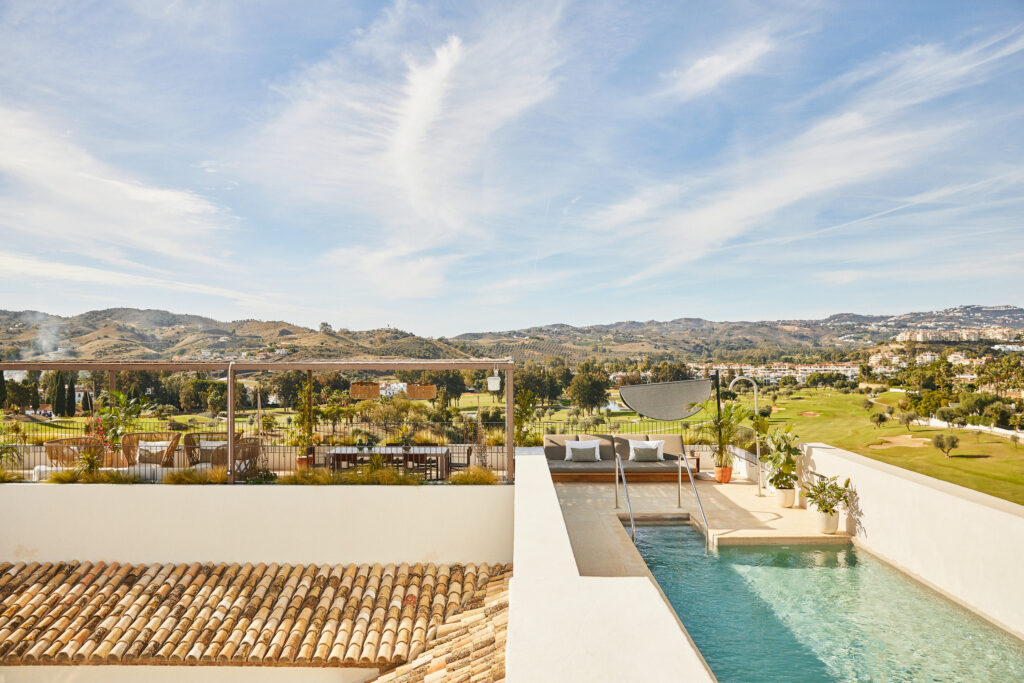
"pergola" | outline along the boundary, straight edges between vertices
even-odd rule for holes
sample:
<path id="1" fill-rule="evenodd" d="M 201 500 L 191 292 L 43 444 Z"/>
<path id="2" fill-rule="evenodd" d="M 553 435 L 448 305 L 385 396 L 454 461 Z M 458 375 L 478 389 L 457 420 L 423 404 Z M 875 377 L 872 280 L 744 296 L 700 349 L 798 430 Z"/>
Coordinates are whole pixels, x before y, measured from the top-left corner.
<path id="1" fill-rule="evenodd" d="M 228 467 L 229 474 L 233 472 L 235 428 L 235 377 L 238 372 L 283 371 L 305 371 L 309 377 L 315 371 L 354 371 L 477 370 L 505 371 L 506 445 L 506 464 L 509 482 L 514 480 L 514 443 L 513 402 L 514 361 L 509 357 L 499 359 L 479 358 L 455 359 L 357 359 L 273 361 L 224 361 L 68 360 L 0 361 L 0 371 L 108 371 L 108 387 L 110 391 L 116 390 L 116 373 L 120 371 L 146 371 L 175 372 L 194 371 L 225 372 L 227 376 L 227 424 L 229 460 Z"/>

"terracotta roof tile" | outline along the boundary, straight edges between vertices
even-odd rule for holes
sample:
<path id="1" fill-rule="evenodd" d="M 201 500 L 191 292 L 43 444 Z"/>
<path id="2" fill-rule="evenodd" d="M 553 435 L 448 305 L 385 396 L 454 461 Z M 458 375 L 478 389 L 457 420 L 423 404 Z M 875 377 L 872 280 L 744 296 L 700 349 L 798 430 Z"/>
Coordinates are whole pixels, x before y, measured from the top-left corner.
<path id="1" fill-rule="evenodd" d="M 504 680 L 505 650 L 508 619 L 508 584 L 512 574 L 508 572 L 496 573 L 481 590 L 477 590 L 472 597 L 460 604 L 460 611 L 435 628 L 429 647 L 405 663 L 377 678 L 378 683 L 402 683 L 443 681 L 458 683 L 498 682 Z M 466 566 L 467 582 L 472 582 L 468 577 L 470 569 Z"/>
<path id="2" fill-rule="evenodd" d="M 478 606 L 512 568 L 505 565 L 338 565 L 218 564 L 24 563 L 0 562 L 0 665 L 35 664 L 202 664 L 395 667 L 422 656 L 427 647 L 449 639 L 451 620 L 479 612 Z"/>

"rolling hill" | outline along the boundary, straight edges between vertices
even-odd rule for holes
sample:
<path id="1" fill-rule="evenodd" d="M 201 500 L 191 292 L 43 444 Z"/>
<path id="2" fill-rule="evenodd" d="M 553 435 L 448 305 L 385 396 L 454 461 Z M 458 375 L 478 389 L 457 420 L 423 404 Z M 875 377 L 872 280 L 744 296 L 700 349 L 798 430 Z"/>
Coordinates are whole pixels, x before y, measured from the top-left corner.
<path id="1" fill-rule="evenodd" d="M 555 324 L 505 331 L 462 334 L 451 338 L 430 338 L 391 328 L 359 331 L 345 329 L 320 331 L 281 321 L 242 320 L 227 322 L 201 316 L 162 311 L 119 308 L 91 311 L 67 318 L 35 311 L 0 311 L 0 358 L 159 359 L 266 355 L 270 358 L 327 358 L 512 356 L 519 362 L 557 356 L 573 364 L 589 357 L 616 358 L 644 356 L 698 360 L 775 360 L 781 358 L 837 358 L 891 339 L 900 331 L 910 329 L 951 329 L 963 327 L 1024 327 L 1024 309 L 1012 306 L 964 306 L 940 311 L 909 313 L 891 316 L 842 313 L 817 320 L 791 320 L 718 322 L 695 318 L 678 318 L 666 321 L 629 321 L 587 326 Z"/>

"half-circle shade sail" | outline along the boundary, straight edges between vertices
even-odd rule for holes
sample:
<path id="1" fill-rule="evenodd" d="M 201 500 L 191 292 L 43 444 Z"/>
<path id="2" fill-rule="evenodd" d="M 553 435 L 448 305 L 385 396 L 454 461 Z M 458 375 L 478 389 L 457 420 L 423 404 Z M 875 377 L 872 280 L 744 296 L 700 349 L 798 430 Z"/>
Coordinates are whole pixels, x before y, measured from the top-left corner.
<path id="1" fill-rule="evenodd" d="M 622 399 L 628 407 L 644 417 L 659 420 L 678 420 L 688 418 L 701 410 L 701 404 L 711 396 L 712 383 L 711 379 L 699 379 L 660 383 L 628 385 L 620 387 L 619 391 Z"/>

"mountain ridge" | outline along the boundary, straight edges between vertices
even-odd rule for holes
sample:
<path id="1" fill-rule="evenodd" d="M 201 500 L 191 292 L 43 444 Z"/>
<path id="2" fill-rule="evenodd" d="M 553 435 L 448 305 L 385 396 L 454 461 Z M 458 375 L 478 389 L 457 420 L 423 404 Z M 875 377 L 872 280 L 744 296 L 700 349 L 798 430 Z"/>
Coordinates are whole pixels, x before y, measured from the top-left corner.
<path id="1" fill-rule="evenodd" d="M 968 305 L 933 311 L 918 311 L 892 315 L 838 313 L 819 319 L 789 319 L 750 321 L 714 321 L 692 317 L 642 321 L 630 320 L 583 326 L 555 323 L 502 331 L 465 333 L 451 337 L 425 337 L 391 327 L 358 331 L 343 329 L 315 329 L 279 320 L 243 319 L 225 322 L 205 316 L 152 309 L 118 308 L 98 309 L 71 316 L 60 316 L 38 311 L 0 311 L 0 358 L 107 358 L 146 359 L 259 356 L 305 358 L 396 356 L 426 358 L 481 356 L 510 356 L 520 361 L 556 356 L 575 363 L 588 357 L 683 356 L 695 359 L 730 359 L 737 354 L 828 353 L 840 353 L 884 342 L 908 329 L 942 330 L 978 327 L 1024 328 L 1024 308 L 1011 305 L 988 306 Z"/>

